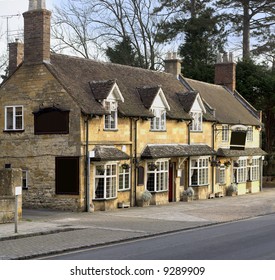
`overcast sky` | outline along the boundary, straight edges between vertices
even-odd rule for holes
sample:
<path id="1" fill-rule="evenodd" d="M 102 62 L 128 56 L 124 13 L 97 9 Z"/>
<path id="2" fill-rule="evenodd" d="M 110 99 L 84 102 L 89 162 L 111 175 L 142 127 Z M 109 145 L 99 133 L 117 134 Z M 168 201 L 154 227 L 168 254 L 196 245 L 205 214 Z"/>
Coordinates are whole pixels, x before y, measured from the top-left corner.
<path id="1" fill-rule="evenodd" d="M 8 27 L 11 41 L 23 34 L 19 34 L 21 29 L 21 33 L 23 29 L 23 18 L 22 14 L 28 10 L 29 0 L 0 0 L 0 35 L 2 35 L 0 38 L 0 51 L 6 48 L 7 42 L 6 43 L 7 38 L 6 34 L 7 28 L 7 18 L 8 16 Z M 58 4 L 59 0 L 46 0 L 46 8 L 52 11 L 53 5 Z M 21 16 L 14 16 L 18 14 Z"/>

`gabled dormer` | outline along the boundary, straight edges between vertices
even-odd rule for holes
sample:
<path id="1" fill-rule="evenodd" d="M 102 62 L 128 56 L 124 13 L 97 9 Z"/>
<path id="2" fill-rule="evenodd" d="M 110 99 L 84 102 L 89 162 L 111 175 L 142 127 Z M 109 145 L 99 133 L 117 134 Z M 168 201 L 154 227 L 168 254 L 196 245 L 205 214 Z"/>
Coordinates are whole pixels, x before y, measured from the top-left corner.
<path id="1" fill-rule="evenodd" d="M 90 82 L 90 86 L 96 100 L 102 104 L 108 113 L 108 114 L 105 115 L 104 122 L 104 129 L 109 130 L 116 130 L 117 128 L 117 123 L 118 113 L 117 115 L 118 107 L 118 102 L 124 102 L 124 98 L 119 88 L 116 80 L 107 80 L 105 81 L 94 81 Z"/>
<path id="2" fill-rule="evenodd" d="M 191 131 L 196 132 L 202 132 L 203 130 L 203 114 L 206 113 L 206 110 L 202 100 L 199 94 L 197 92 L 197 94 L 192 105 L 190 110 L 189 113 L 190 114 L 192 118 Z"/>
<path id="3" fill-rule="evenodd" d="M 152 112 L 154 116 L 151 120 L 150 125 L 150 130 L 153 131 L 165 131 L 166 129 L 166 112 L 170 110 L 170 107 L 163 91 L 161 87 L 157 86 L 158 87 L 149 87 L 137 88 L 144 106 Z"/>

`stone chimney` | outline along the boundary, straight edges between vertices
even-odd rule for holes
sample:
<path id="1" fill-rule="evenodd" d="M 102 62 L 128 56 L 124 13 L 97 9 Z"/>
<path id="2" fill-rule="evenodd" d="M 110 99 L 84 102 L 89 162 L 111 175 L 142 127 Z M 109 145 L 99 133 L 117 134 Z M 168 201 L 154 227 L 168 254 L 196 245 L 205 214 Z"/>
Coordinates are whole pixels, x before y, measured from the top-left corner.
<path id="1" fill-rule="evenodd" d="M 219 54 L 217 59 L 217 63 L 215 65 L 215 84 L 225 86 L 233 92 L 236 88 L 236 65 L 233 61 L 233 54 L 229 52 L 229 57 L 227 53 L 222 54 L 224 55 Z"/>
<path id="2" fill-rule="evenodd" d="M 167 55 L 166 59 L 164 60 L 165 66 L 165 72 L 169 73 L 173 75 L 177 78 L 181 73 L 181 61 L 178 57 L 176 52 L 170 53 L 172 52 L 168 52 Z"/>
<path id="3" fill-rule="evenodd" d="M 20 40 L 16 39 L 16 41 L 12 43 L 9 43 L 9 69 L 8 67 L 9 75 L 10 75 L 14 72 L 21 63 L 23 61 L 24 55 L 24 44 L 18 41 Z"/>
<path id="4" fill-rule="evenodd" d="M 37 64 L 50 61 L 50 34 L 51 12 L 46 9 L 45 0 L 29 0 L 29 10 L 23 14 L 24 18 L 24 64 Z"/>

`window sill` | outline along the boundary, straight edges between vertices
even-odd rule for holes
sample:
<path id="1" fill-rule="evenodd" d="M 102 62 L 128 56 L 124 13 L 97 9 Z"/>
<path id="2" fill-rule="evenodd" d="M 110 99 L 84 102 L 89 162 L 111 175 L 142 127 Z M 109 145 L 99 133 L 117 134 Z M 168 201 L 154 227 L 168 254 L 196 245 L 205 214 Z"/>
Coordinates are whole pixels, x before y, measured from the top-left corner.
<path id="1" fill-rule="evenodd" d="M 117 132 L 119 130 L 117 129 L 108 129 L 104 128 L 103 131 L 110 132 Z"/>
<path id="2" fill-rule="evenodd" d="M 199 131 L 192 130 L 189 132 L 194 133 L 203 133 L 203 130 L 197 130 Z"/>
<path id="3" fill-rule="evenodd" d="M 119 189 L 116 191 L 121 192 L 129 192 L 131 190 L 129 189 Z"/>
<path id="4" fill-rule="evenodd" d="M 166 129 L 162 130 L 152 129 L 150 129 L 150 132 L 167 132 L 167 130 Z"/>
<path id="5" fill-rule="evenodd" d="M 158 191 L 148 191 L 152 194 L 157 194 L 162 193 L 166 193 L 169 191 L 167 190 L 162 190 Z"/>
<path id="6" fill-rule="evenodd" d="M 4 133 L 22 133 L 26 131 L 23 129 L 21 130 L 3 130 Z"/>
<path id="7" fill-rule="evenodd" d="M 114 197 L 110 198 L 94 198 L 91 200 L 100 202 L 103 201 L 109 201 L 117 199 L 117 197 Z"/>

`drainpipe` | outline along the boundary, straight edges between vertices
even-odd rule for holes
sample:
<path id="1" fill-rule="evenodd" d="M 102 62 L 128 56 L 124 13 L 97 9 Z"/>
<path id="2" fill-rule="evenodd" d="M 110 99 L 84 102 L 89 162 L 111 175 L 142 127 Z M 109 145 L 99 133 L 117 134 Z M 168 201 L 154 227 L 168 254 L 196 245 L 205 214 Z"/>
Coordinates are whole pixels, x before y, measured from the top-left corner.
<path id="1" fill-rule="evenodd" d="M 90 197 L 90 165 L 89 148 L 89 121 L 92 116 L 93 115 L 87 115 L 86 118 L 85 122 L 86 128 L 86 153 L 85 151 L 86 157 L 86 169 L 85 167 L 86 175 L 85 173 L 86 177 L 86 212 L 91 212 Z"/>
<path id="2" fill-rule="evenodd" d="M 138 166 L 137 157 L 137 123 L 139 119 L 140 118 L 133 119 L 134 121 L 134 206 L 136 206 L 137 196 L 137 170 Z"/>
<path id="3" fill-rule="evenodd" d="M 190 182 L 190 157 L 188 157 L 187 170 L 187 183 L 189 188 Z M 190 135 L 190 129 L 191 131 L 190 127 L 192 123 L 192 121 L 190 121 L 187 123 L 188 133 L 188 137 L 187 141 L 189 146 L 191 142 Z"/>
<path id="4" fill-rule="evenodd" d="M 213 123 L 212 126 L 212 148 L 214 151 L 215 143 L 215 133 L 216 123 Z M 214 176 L 214 168 L 216 167 L 212 166 L 212 171 L 211 169 L 212 175 L 212 193 L 213 195 L 215 191 Z"/>

